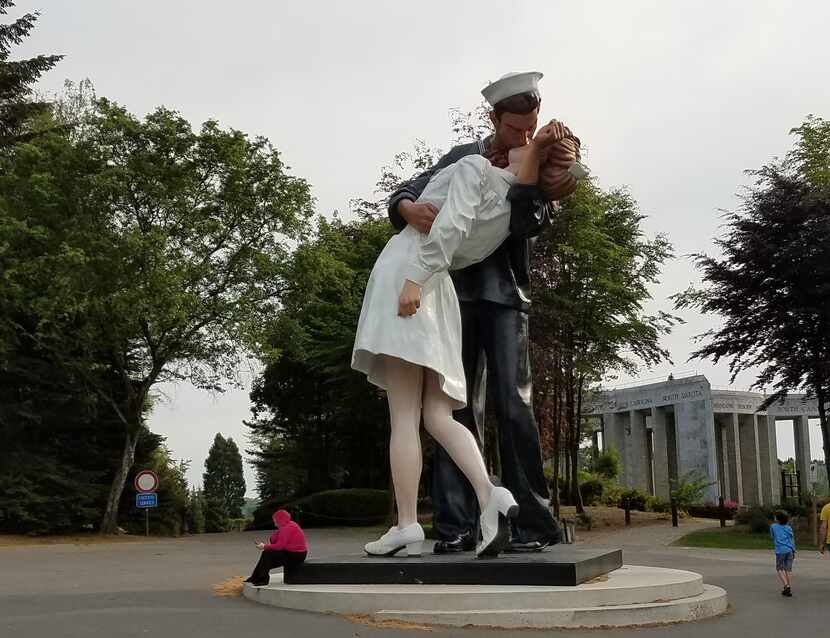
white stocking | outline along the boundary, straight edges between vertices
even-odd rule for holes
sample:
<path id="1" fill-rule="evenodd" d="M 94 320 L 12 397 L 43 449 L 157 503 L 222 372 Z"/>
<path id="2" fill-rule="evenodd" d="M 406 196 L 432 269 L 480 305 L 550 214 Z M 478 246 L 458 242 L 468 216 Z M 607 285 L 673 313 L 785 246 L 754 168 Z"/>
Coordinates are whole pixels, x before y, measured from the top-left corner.
<path id="1" fill-rule="evenodd" d="M 446 451 L 473 487 L 482 512 L 488 503 L 493 485 L 490 480 L 480 451 L 473 435 L 467 428 L 453 418 L 452 411 L 453 406 L 450 399 L 441 388 L 438 374 L 431 370 L 426 370 L 422 407 L 425 428 Z"/>
<path id="2" fill-rule="evenodd" d="M 423 368 L 400 359 L 383 356 L 391 426 L 390 449 L 390 465 L 398 513 L 398 527 L 402 528 L 417 522 L 417 499 L 422 467 L 421 445 L 419 436 L 423 379 Z"/>

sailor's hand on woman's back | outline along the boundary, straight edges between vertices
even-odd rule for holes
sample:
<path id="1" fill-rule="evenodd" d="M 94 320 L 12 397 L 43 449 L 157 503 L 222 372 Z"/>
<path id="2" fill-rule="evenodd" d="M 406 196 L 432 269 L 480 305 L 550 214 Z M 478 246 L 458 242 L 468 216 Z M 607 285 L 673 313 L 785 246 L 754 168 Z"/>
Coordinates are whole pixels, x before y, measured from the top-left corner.
<path id="1" fill-rule="evenodd" d="M 398 206 L 398 211 L 407 224 L 415 228 L 420 232 L 425 234 L 429 233 L 433 222 L 438 213 L 437 209 L 433 204 L 424 202 L 419 203 L 409 200 L 402 200 Z"/>

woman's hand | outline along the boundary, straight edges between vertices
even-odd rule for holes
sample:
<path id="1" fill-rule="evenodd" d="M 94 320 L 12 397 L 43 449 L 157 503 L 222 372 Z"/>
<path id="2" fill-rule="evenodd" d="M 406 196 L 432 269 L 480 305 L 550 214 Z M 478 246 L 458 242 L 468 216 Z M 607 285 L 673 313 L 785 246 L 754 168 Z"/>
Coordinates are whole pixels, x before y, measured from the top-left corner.
<path id="1" fill-rule="evenodd" d="M 399 298 L 399 303 L 398 316 L 406 317 L 414 315 L 420 306 L 422 287 L 418 284 L 409 280 L 406 280 Z"/>
<path id="2" fill-rule="evenodd" d="M 265 546 L 265 543 L 263 542 L 258 542 L 256 543 L 257 547 L 261 550 L 264 550 Z"/>

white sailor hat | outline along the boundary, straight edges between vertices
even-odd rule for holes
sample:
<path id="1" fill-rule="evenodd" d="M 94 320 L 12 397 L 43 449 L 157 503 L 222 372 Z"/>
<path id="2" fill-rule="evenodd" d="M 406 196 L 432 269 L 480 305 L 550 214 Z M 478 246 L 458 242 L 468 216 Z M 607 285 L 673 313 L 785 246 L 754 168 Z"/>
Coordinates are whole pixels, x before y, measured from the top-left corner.
<path id="1" fill-rule="evenodd" d="M 506 74 L 496 81 L 489 84 L 481 92 L 487 102 L 492 106 L 505 99 L 512 96 L 530 92 L 538 94 L 538 82 L 544 75 L 540 72 L 527 72 L 515 73 Z"/>

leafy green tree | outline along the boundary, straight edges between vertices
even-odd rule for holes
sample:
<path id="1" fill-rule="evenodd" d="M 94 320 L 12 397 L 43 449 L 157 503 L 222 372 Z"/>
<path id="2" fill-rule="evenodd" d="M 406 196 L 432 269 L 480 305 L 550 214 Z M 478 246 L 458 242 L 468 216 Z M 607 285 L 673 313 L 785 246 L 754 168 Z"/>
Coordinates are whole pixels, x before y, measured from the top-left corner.
<path id="1" fill-rule="evenodd" d="M 191 534 L 201 534 L 206 532 L 206 521 L 205 514 L 206 506 L 203 492 L 194 488 L 188 493 L 186 524 L 187 531 Z"/>
<path id="2" fill-rule="evenodd" d="M 687 511 L 690 506 L 700 504 L 703 500 L 706 488 L 714 484 L 704 476 L 698 473 L 690 472 L 676 479 L 670 479 L 670 493 L 672 499 L 681 510 Z"/>
<path id="3" fill-rule="evenodd" d="M 348 413 L 350 424 L 360 424 L 374 407 L 365 380 L 347 369 L 365 280 L 391 229 L 386 218 L 385 199 L 404 179 L 432 165 L 440 153 L 419 140 L 412 151 L 396 155 L 392 163 L 382 168 L 374 200 L 354 200 L 353 207 L 363 222 L 321 224 L 316 240 L 298 250 L 293 280 L 301 282 L 302 302 L 293 307 L 290 302 L 275 323 L 273 343 L 296 344 L 296 350 L 287 347 L 268 367 L 252 395 L 257 412 L 270 415 L 251 422 L 261 497 L 289 497 L 288 492 L 336 487 L 340 469 L 332 458 L 345 459 L 327 436 L 336 431 L 338 443 L 350 439 L 331 426 Z M 626 191 L 605 192 L 588 184 L 564 204 L 551 229 L 539 239 L 533 268 L 534 308 L 531 322 L 537 391 L 537 409 L 552 418 L 543 419 L 543 436 L 566 423 L 567 441 L 555 440 L 555 450 L 567 450 L 568 470 L 577 473 L 582 401 L 590 386 L 612 370 L 634 370 L 637 360 L 652 364 L 668 356 L 658 342 L 675 320 L 664 312 L 652 317 L 642 312 L 642 304 L 649 299 L 648 286 L 656 280 L 661 263 L 672 254 L 665 238 L 646 239 L 640 229 L 642 216 Z M 453 125 L 455 144 L 490 133 L 483 108 L 467 113 L 454 113 Z M 353 234 L 356 230 L 377 232 L 374 242 L 364 248 Z M 370 432 L 386 419 L 379 412 L 361 432 Z M 353 377 L 357 385 L 352 393 L 337 384 Z M 369 449 L 364 446 L 349 468 L 365 459 Z M 287 479 L 296 471 L 302 475 L 301 487 Z M 345 257 L 360 250 L 361 268 L 354 270 L 355 256 Z M 352 415 L 355 406 L 361 406 L 361 413 Z M 313 299 L 326 295 L 325 304 Z M 384 434 L 372 440 L 386 441 Z M 337 399 L 349 397 L 345 405 Z"/>
<path id="4" fill-rule="evenodd" d="M 369 217 L 383 219 L 387 217 L 387 197 L 398 189 L 403 183 L 433 166 L 444 154 L 440 148 L 431 147 L 422 139 L 416 139 L 410 150 L 397 153 L 391 162 L 381 167 L 380 176 L 375 186 L 373 199 L 355 198 L 351 200 L 351 210 L 361 218 Z M 453 136 L 452 144 L 457 145 L 484 138 L 491 134 L 493 130 L 489 117 L 489 107 L 484 103 L 469 111 L 454 108 L 449 111 L 451 132 Z"/>
<path id="5" fill-rule="evenodd" d="M 622 465 L 619 452 L 613 447 L 607 446 L 597 457 L 593 465 L 593 471 L 605 478 L 611 480 L 616 479 L 620 473 Z"/>
<path id="6" fill-rule="evenodd" d="M 80 531 L 99 523 L 106 501 L 107 491 L 121 448 L 118 417 L 109 404 L 85 386 L 77 376 L 58 366 L 40 351 L 31 340 L 13 333 L 13 337 L 0 352 L 0 531 L 16 533 L 63 533 Z M 11 312 L 20 322 L 29 320 L 17 313 L 6 298 L 0 302 L 2 313 Z"/>
<path id="7" fill-rule="evenodd" d="M 224 532 L 228 531 L 229 523 L 229 518 L 225 515 L 223 502 L 217 498 L 205 497 L 205 504 L 204 514 L 205 522 L 205 532 L 211 533 Z"/>
<path id="8" fill-rule="evenodd" d="M 118 417 L 123 443 L 100 528 L 105 534 L 116 530 L 117 507 L 133 461 L 152 389 L 158 382 L 186 380 L 201 388 L 220 389 L 224 381 L 233 380 L 238 363 L 265 320 L 277 312 L 291 240 L 303 237 L 312 208 L 307 182 L 288 175 L 277 151 L 265 140 L 207 122 L 197 132 L 177 113 L 160 108 L 141 121 L 108 100 L 96 100 L 78 123 L 42 122 L 44 133 L 15 147 L 0 171 L 0 263 L 4 268 L 0 297 L 12 298 L 23 316 L 37 319 L 25 323 L 3 313 L 3 327 L 27 336 L 58 365 L 70 370 L 105 401 Z"/>
<path id="9" fill-rule="evenodd" d="M 305 494 L 340 487 L 388 487 L 388 470 L 376 460 L 384 457 L 388 435 L 388 417 L 384 398 L 358 373 L 350 369 L 351 352 L 365 286 L 374 261 L 393 231 L 386 220 L 367 219 L 349 223 L 320 220 L 315 237 L 299 247 L 292 258 L 281 310 L 276 316 L 270 331 L 271 356 L 252 391 L 254 419 L 247 424 L 251 430 L 252 454 L 257 471 L 259 495 L 268 507 Z"/>
<path id="10" fill-rule="evenodd" d="M 241 509 L 245 501 L 244 495 L 246 490 L 240 453 L 236 444 L 231 437 L 226 439 L 217 433 L 205 463 L 205 470 L 203 476 L 203 490 L 206 506 L 205 519 L 207 532 L 225 531 L 228 519 L 242 518 Z"/>
<path id="11" fill-rule="evenodd" d="M 532 264 L 531 354 L 533 362 L 536 410 L 546 451 L 555 459 L 557 478 L 560 457 L 566 459 L 566 480 L 572 488 L 571 498 L 579 505 L 578 481 L 570 479 L 577 476 L 582 429 L 582 403 L 589 390 L 611 372 L 633 373 L 640 364 L 652 365 L 668 358 L 668 353 L 658 343 L 679 319 L 661 311 L 652 317 L 643 311 L 643 305 L 650 299 L 649 286 L 657 281 L 662 264 L 673 254 L 666 237 L 644 238 L 641 228 L 643 216 L 629 193 L 622 189 L 603 191 L 592 182 L 586 183 L 560 207 L 551 227 L 538 238 Z M 374 201 L 355 200 L 356 212 L 385 219 L 385 198 L 409 176 L 431 166 L 441 153 L 418 140 L 411 152 L 400 153 L 381 172 Z M 453 144 L 464 143 L 491 134 L 487 106 L 481 105 L 470 112 L 451 112 Z M 489 467 L 498 467 L 495 444 L 484 446 Z M 484 437 L 489 441 L 494 433 L 489 415 Z"/>
<path id="12" fill-rule="evenodd" d="M 158 506 L 149 510 L 149 530 L 152 535 L 179 536 L 184 532 L 187 513 L 188 487 L 186 477 L 189 462 L 173 460 L 169 449 L 163 444 L 164 438 L 150 433 L 140 438 L 136 451 L 136 462 L 128 477 L 130 486 L 139 470 L 152 469 L 159 477 L 159 486 L 157 492 Z M 123 492 L 119 509 L 119 524 L 133 534 L 143 534 L 145 530 L 145 511 L 135 507 L 135 490 L 128 489 Z"/>
<path id="13" fill-rule="evenodd" d="M 704 343 L 691 357 L 728 360 L 733 381 L 740 372 L 761 368 L 754 387 L 774 389 L 760 409 L 764 409 L 791 391 L 802 390 L 817 398 L 826 463 L 830 458 L 827 406 L 830 396 L 830 122 L 813 116 L 792 131 L 797 141 L 783 160 L 772 162 L 750 173 L 756 180 L 744 195 L 739 210 L 727 214 L 725 233 L 715 241 L 723 257 L 693 256 L 703 275 L 704 288 L 690 289 L 674 298 L 679 309 L 693 307 L 724 318 L 721 327 L 698 336 Z"/>
<path id="14" fill-rule="evenodd" d="M 818 497 L 827 497 L 830 493 L 828 490 L 828 476 L 827 467 L 824 462 L 819 462 L 817 469 L 817 481 L 815 490 Z"/>
<path id="15" fill-rule="evenodd" d="M 31 97 L 34 86 L 42 74 L 54 67 L 64 56 L 56 55 L 39 55 L 33 58 L 13 61 L 9 59 L 13 47 L 20 44 L 29 35 L 37 20 L 39 12 L 25 14 L 9 24 L 0 24 L 0 150 L 26 138 L 29 131 L 29 124 L 34 116 L 48 109 L 49 105 L 43 102 L 33 101 Z M 7 15 L 9 9 L 15 6 L 14 0 L 0 0 L 0 15 Z"/>
<path id="16" fill-rule="evenodd" d="M 621 371 L 633 373 L 641 363 L 652 365 L 668 358 L 668 352 L 660 346 L 660 338 L 669 332 L 677 318 L 662 312 L 652 316 L 645 313 L 642 306 L 651 298 L 648 287 L 658 280 L 661 265 L 672 253 L 668 242 L 662 234 L 652 239 L 644 236 L 641 227 L 643 216 L 629 193 L 621 189 L 604 191 L 590 181 L 582 183 L 575 194 L 563 201 L 550 226 L 538 239 L 531 266 L 533 304 L 530 319 L 536 414 L 540 421 L 543 441 L 553 456 L 554 504 L 557 509 L 559 467 L 561 458 L 565 461 L 565 482 L 570 488 L 572 502 L 582 509 L 578 487 L 579 449 L 585 434 L 582 429 L 583 404 L 589 391 L 607 375 Z"/>

